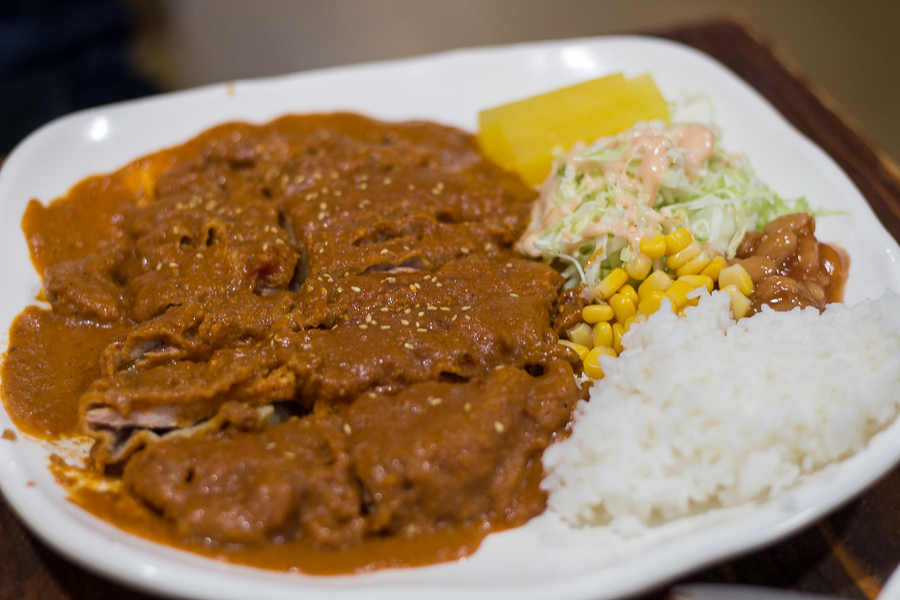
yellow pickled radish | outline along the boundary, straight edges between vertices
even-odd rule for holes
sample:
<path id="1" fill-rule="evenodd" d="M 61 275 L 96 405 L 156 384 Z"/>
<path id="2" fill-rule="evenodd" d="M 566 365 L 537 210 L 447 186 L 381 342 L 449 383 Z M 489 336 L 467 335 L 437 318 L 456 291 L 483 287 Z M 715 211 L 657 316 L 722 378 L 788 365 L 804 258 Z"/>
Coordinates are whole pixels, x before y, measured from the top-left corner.
<path id="1" fill-rule="evenodd" d="M 669 120 L 668 104 L 648 74 L 629 79 L 618 73 L 483 111 L 479 115 L 479 142 L 485 155 L 504 168 L 518 172 L 526 182 L 533 185 L 542 182 L 550 172 L 554 148 L 568 149 L 577 142 L 590 142 L 602 136 L 617 134 L 640 121 Z"/>

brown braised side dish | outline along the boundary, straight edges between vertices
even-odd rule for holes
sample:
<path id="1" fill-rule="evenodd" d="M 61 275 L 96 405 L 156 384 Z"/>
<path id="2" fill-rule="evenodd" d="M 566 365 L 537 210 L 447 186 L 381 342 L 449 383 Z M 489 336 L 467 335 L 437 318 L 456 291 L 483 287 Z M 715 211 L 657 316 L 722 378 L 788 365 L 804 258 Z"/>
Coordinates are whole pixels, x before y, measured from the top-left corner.
<path id="1" fill-rule="evenodd" d="M 184 145 L 138 161 L 112 175 L 89 179 L 49 206 L 30 203 L 23 224 L 52 312 L 30 307 L 15 322 L 3 375 L 5 401 L 23 429 L 52 437 L 82 430 L 94 438 L 90 468 L 121 480 L 124 500 L 145 508 L 170 532 L 160 537 L 216 547 L 283 545 L 295 540 L 324 551 L 353 548 L 368 539 L 412 538 L 458 527 L 484 532 L 521 524 L 545 508 L 538 488 L 541 452 L 566 425 L 579 394 L 573 375 L 574 354 L 557 344 L 558 332 L 579 320 L 582 303 L 572 291 L 559 295 L 564 280 L 548 266 L 523 258 L 510 248 L 526 226 L 534 193 L 516 178 L 486 161 L 469 134 L 430 123 L 387 124 L 348 114 L 285 117 L 265 125 L 225 124 Z"/>

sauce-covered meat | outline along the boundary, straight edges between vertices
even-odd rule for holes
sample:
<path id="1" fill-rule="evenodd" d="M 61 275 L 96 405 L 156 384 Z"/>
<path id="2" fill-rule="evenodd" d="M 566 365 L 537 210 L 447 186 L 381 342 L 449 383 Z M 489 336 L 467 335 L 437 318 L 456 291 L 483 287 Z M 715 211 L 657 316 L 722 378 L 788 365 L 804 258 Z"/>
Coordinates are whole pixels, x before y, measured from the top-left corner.
<path id="1" fill-rule="evenodd" d="M 22 222 L 52 311 L 29 309 L 16 320 L 3 370 L 4 402 L 24 430 L 53 437 L 72 433 L 76 426 L 94 438 L 90 468 L 119 482 L 113 492 L 75 495 L 86 506 L 119 524 L 143 522 L 146 535 L 188 547 L 203 540 L 248 563 L 248 549 L 282 547 L 348 552 L 382 539 L 414 539 L 453 530 L 486 532 L 520 524 L 543 510 L 544 499 L 537 489 L 542 451 L 565 426 L 580 394 L 573 381 L 572 354 L 557 344 L 559 330 L 576 319 L 582 302 L 575 293 L 559 294 L 563 281 L 553 269 L 518 256 L 511 247 L 525 228 L 534 194 L 523 183 L 484 160 L 469 134 L 430 123 L 387 124 L 348 114 L 284 117 L 266 125 L 232 124 L 216 127 L 184 145 L 140 160 L 111 175 L 88 179 L 47 207 L 33 200 Z M 343 569 L 398 563 L 375 551 L 368 562 L 357 555 Z M 28 372 L 27 365 L 38 355 L 46 364 L 42 375 Z M 283 559 L 268 564 L 306 567 L 302 560 Z M 451 558 L 459 552 L 426 552 L 427 556 Z M 341 571 L 338 562 L 313 571 Z"/>

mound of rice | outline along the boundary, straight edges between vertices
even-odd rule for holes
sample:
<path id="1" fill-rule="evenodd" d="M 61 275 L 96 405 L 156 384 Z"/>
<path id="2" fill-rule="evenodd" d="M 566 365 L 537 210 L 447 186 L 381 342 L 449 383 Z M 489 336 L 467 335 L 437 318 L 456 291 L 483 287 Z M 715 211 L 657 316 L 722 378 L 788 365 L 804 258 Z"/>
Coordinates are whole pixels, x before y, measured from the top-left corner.
<path id="1" fill-rule="evenodd" d="M 714 293 L 680 319 L 663 309 L 629 331 L 622 341 L 626 349 L 618 358 L 603 359 L 605 378 L 593 384 L 589 401 L 578 404 L 571 436 L 545 450 L 543 488 L 549 492 L 549 507 L 572 524 L 652 525 L 714 507 L 723 507 L 771 497 L 805 476 L 860 450 L 871 436 L 891 423 L 897 414 L 900 397 L 900 297 L 888 292 L 877 300 L 864 302 L 852 308 L 833 303 L 821 316 L 814 308 L 781 313 L 766 309 L 758 315 L 735 322 L 730 317 L 728 295 Z"/>

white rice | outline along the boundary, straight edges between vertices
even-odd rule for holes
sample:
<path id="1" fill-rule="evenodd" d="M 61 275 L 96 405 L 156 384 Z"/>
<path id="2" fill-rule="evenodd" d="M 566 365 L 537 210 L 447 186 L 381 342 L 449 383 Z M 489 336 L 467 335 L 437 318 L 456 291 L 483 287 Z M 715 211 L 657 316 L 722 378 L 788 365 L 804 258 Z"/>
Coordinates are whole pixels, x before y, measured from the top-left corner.
<path id="1" fill-rule="evenodd" d="M 619 523 L 624 529 L 652 525 L 714 507 L 724 507 L 769 498 L 831 462 L 846 458 L 864 447 L 868 439 L 895 419 L 900 398 L 900 297 L 889 292 L 878 299 L 851 308 L 833 303 L 821 316 L 814 308 L 783 313 L 768 310 L 735 323 L 730 317 L 728 295 L 716 293 L 702 298 L 698 307 L 688 310 L 685 318 L 677 318 L 668 310 L 657 311 L 647 322 L 633 327 L 622 340 L 626 350 L 617 358 L 601 359 L 606 376 L 590 389 L 590 401 L 578 403 L 571 436 L 545 450 L 543 488 L 549 492 L 549 507 L 573 525 Z"/>

